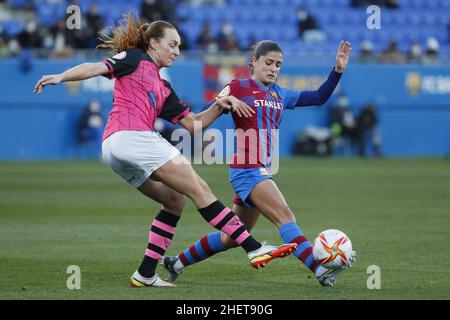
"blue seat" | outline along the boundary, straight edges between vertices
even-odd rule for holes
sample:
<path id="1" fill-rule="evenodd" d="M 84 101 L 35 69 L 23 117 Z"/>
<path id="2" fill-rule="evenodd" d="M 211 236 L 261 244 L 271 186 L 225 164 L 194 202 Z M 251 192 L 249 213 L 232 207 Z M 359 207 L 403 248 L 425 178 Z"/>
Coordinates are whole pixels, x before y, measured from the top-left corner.
<path id="1" fill-rule="evenodd" d="M 447 30 L 440 28 L 434 32 L 434 34 L 439 42 L 441 43 L 445 43 L 449 41 L 449 35 L 447 31 Z"/>
<path id="2" fill-rule="evenodd" d="M 294 1 L 296 5 L 304 4 L 307 8 L 312 7 L 319 7 L 320 5 L 320 0 L 307 0 L 301 1 L 303 0 L 296 0 L 298 1 Z"/>
<path id="3" fill-rule="evenodd" d="M 283 28 L 281 34 L 281 40 L 292 41 L 299 38 L 299 36 L 298 31 L 296 27 L 291 27 L 293 28 Z"/>
<path id="4" fill-rule="evenodd" d="M 412 25 L 419 25 L 423 22 L 422 21 L 421 13 L 415 12 L 414 11 L 410 11 L 406 13 L 407 24 L 408 23 Z"/>
<path id="5" fill-rule="evenodd" d="M 291 0 L 275 0 L 274 2 L 277 6 L 281 8 L 288 7 L 291 5 Z"/>
<path id="6" fill-rule="evenodd" d="M 50 26 L 65 18 L 67 6 L 65 2 L 57 3 L 35 2 L 35 8 L 37 15 L 39 23 L 44 26 Z"/>
<path id="7" fill-rule="evenodd" d="M 259 5 L 265 6 L 272 5 L 272 0 L 260 0 L 256 3 Z"/>
<path id="8" fill-rule="evenodd" d="M 9 0 L 8 2 L 11 7 L 23 7 L 28 5 L 32 1 L 26 0 Z"/>
<path id="9" fill-rule="evenodd" d="M 2 23 L 3 30 L 5 35 L 9 37 L 14 37 L 20 34 L 24 29 L 24 23 L 23 21 L 14 19 L 15 20 L 7 20 Z"/>
<path id="10" fill-rule="evenodd" d="M 231 22 L 239 19 L 239 15 L 238 12 L 233 9 L 229 10 L 224 10 L 220 11 L 220 16 L 222 19 L 222 20 Z"/>
<path id="11" fill-rule="evenodd" d="M 191 7 L 190 5 L 182 3 L 181 2 L 178 6 L 177 4 L 176 10 L 177 16 L 183 20 L 188 19 L 190 19 Z"/>
<path id="12" fill-rule="evenodd" d="M 440 5 L 440 1 L 438 0 L 426 0 L 428 1 L 424 1 L 424 5 L 425 4 L 427 8 L 434 9 L 439 7 Z"/>
<path id="13" fill-rule="evenodd" d="M 332 7 L 335 3 L 336 0 L 319 0 L 319 5 L 325 7 Z"/>
<path id="14" fill-rule="evenodd" d="M 426 7 L 425 1 L 421 0 L 409 0 L 408 3 L 408 8 L 415 9 L 422 9 Z"/>
<path id="15" fill-rule="evenodd" d="M 450 14 L 447 12 L 441 12 L 435 17 L 437 17 L 438 23 L 439 25 L 443 25 L 445 26 L 450 23 Z M 450 10 L 450 6 L 448 9 Z"/>
<path id="16" fill-rule="evenodd" d="M 425 26 L 432 26 L 437 25 L 439 20 L 438 19 L 437 15 L 433 12 L 427 12 L 423 14 L 423 22 Z"/>
<path id="17" fill-rule="evenodd" d="M 403 26 L 407 24 L 407 16 L 404 14 L 400 12 L 398 13 L 393 13 L 392 16 L 392 20 L 393 24 L 400 26 Z M 383 20 L 383 13 L 381 19 Z"/>

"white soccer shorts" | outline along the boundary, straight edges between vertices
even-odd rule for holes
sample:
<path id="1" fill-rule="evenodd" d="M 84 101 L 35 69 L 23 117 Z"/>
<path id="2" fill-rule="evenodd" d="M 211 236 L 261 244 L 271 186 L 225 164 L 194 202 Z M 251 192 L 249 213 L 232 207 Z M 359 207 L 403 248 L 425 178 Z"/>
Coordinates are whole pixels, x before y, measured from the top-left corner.
<path id="1" fill-rule="evenodd" d="M 151 131 L 117 131 L 102 142 L 102 154 L 104 162 L 115 172 L 136 188 L 142 185 L 151 175 L 155 171 L 163 165 L 180 154 L 179 150 L 174 147 L 157 132 Z"/>

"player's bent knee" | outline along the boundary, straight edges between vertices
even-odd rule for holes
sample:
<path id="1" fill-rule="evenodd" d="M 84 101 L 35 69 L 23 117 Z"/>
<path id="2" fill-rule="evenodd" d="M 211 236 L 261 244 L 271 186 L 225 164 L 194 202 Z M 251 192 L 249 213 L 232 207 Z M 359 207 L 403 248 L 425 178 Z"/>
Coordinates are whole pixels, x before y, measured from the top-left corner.
<path id="1" fill-rule="evenodd" d="M 204 200 L 204 199 L 213 197 L 212 191 L 210 189 L 206 182 L 203 180 L 198 176 L 197 176 L 194 183 L 193 182 L 193 187 L 191 191 L 187 196 L 195 201 L 196 200 Z"/>
<path id="2" fill-rule="evenodd" d="M 202 191 L 204 194 L 208 194 L 212 195 L 212 192 L 208 185 L 204 180 L 200 178 L 200 184 Z"/>
<path id="3" fill-rule="evenodd" d="M 274 210 L 271 214 L 271 218 L 270 220 L 278 227 L 280 227 L 285 224 L 290 222 L 294 222 L 296 221 L 295 216 L 287 205 L 283 208 L 279 208 Z"/>
<path id="4" fill-rule="evenodd" d="M 164 208 L 168 211 L 177 214 L 181 214 L 186 202 L 186 197 L 183 195 L 178 193 L 174 193 L 170 195 L 169 195 L 168 199 L 163 203 Z"/>
<path id="5" fill-rule="evenodd" d="M 286 206 L 282 212 L 282 214 L 280 217 L 281 224 L 283 224 L 291 222 L 295 222 L 296 220 L 295 216 L 292 212 L 289 207 Z"/>

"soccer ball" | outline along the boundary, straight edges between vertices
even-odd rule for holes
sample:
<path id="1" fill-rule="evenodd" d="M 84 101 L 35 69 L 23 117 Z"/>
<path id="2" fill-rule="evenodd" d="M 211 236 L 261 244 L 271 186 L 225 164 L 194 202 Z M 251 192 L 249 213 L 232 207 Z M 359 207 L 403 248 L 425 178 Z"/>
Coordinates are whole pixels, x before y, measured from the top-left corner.
<path id="1" fill-rule="evenodd" d="M 339 268 L 347 264 L 352 255 L 352 245 L 348 236 L 340 230 L 333 229 L 329 229 L 320 233 L 314 241 L 313 244 L 313 254 L 316 261 L 325 268 L 334 269 Z"/>

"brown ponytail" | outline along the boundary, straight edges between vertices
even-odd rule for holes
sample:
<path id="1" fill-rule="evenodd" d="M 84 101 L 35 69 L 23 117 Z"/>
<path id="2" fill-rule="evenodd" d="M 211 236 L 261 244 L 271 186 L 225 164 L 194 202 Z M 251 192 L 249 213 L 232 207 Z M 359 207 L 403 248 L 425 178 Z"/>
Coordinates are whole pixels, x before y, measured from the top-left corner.
<path id="1" fill-rule="evenodd" d="M 102 48 L 110 48 L 114 54 L 133 48 L 138 48 L 146 52 L 151 38 L 160 39 L 164 37 L 165 29 L 169 28 L 176 29 L 173 25 L 165 21 L 155 21 L 151 23 L 146 23 L 142 24 L 138 14 L 135 18 L 132 12 L 124 15 L 125 26 L 121 20 L 118 26 L 112 29 L 113 34 L 112 38 L 102 33 L 99 39 L 102 43 L 96 46 Z"/>

